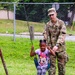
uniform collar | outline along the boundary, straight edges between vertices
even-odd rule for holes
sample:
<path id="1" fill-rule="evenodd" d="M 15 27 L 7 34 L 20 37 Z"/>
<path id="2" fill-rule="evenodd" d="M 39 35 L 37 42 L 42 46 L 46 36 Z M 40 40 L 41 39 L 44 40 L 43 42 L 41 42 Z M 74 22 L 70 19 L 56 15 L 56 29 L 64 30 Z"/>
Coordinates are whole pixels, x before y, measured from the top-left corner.
<path id="1" fill-rule="evenodd" d="M 58 26 L 58 19 L 57 17 L 57 21 L 54 25 L 51 21 L 51 19 L 49 22 L 50 26 L 54 26 L 52 25 L 57 26 Z"/>

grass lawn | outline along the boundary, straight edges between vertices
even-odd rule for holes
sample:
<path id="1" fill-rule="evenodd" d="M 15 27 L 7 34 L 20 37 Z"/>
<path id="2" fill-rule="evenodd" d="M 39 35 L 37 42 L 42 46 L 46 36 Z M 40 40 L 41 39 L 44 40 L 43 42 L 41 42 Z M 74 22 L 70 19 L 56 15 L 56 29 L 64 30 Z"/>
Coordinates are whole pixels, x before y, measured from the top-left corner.
<path id="1" fill-rule="evenodd" d="M 13 35 L 14 29 L 13 20 L 1 20 L 0 18 L 0 33 L 12 33 Z M 29 30 L 28 29 L 27 22 L 25 21 L 20 20 L 16 20 L 16 27 L 15 25 L 16 29 L 15 27 L 16 31 L 16 35 L 17 34 L 24 32 L 28 32 Z M 45 23 L 32 22 L 28 22 L 30 26 L 33 26 L 34 28 L 34 32 L 43 32 L 45 28 Z M 75 35 L 75 26 L 72 28 L 67 26 L 67 34 L 71 34 Z M 73 29 L 73 30 L 72 31 L 72 29 Z"/>
<path id="2" fill-rule="evenodd" d="M 0 47 L 2 50 L 3 56 L 9 73 L 9 75 L 36 75 L 36 70 L 33 60 L 33 56 L 32 59 L 29 55 L 31 46 L 31 43 L 29 39 L 24 38 L 20 39 L 22 38 L 18 38 L 17 37 L 16 42 L 12 41 L 12 37 L 6 37 L 0 36 Z M 75 63 L 74 65 L 75 61 L 75 42 L 68 41 L 66 42 L 67 52 L 69 56 L 69 60 L 70 59 L 66 66 L 66 75 L 75 75 Z M 0 61 L 0 75 L 5 75 L 5 73 L 1 60 Z M 34 40 L 33 42 L 34 44 L 36 50 L 39 46 L 38 45 L 38 42 L 39 44 L 38 40 Z"/>
<path id="3" fill-rule="evenodd" d="M 14 27 L 13 22 L 15 21 L 11 20 L 0 20 L 0 33 L 4 33 L 8 32 L 9 33 L 13 33 L 14 31 Z M 16 20 L 16 27 L 15 25 L 16 29 L 15 27 L 16 31 L 17 34 L 24 32 L 28 32 L 29 30 L 28 31 L 28 26 L 26 21 L 18 20 Z M 43 23 L 32 22 L 28 22 L 30 26 L 33 26 L 34 27 L 34 31 L 37 32 L 43 32 L 44 30 L 45 24 Z"/>

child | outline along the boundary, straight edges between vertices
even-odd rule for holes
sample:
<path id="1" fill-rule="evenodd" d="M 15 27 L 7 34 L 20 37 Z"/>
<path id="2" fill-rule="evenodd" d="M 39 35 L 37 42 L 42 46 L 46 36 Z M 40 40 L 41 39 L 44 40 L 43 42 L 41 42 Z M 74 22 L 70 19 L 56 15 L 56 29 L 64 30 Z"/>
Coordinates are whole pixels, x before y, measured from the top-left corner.
<path id="1" fill-rule="evenodd" d="M 47 48 L 46 44 L 46 40 L 40 40 L 39 43 L 40 49 L 38 49 L 34 51 L 34 47 L 32 45 L 30 55 L 31 57 L 37 55 L 38 55 L 38 62 L 37 71 L 37 75 L 46 75 L 47 68 L 48 64 L 49 56 L 48 56 L 50 53 L 54 55 L 56 54 L 51 50 L 49 46 Z"/>

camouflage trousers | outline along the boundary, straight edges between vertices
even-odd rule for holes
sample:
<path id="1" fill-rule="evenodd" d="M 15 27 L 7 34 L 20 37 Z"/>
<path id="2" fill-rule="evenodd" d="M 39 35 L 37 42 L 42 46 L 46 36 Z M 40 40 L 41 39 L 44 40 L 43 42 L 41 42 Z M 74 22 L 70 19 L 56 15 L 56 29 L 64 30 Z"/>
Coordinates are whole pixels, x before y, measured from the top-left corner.
<path id="1" fill-rule="evenodd" d="M 63 52 L 58 52 L 57 51 L 56 56 L 50 55 L 50 59 L 51 65 L 50 69 L 48 71 L 48 75 L 56 75 L 56 58 L 57 60 L 58 71 L 58 75 L 65 75 L 65 67 L 68 60 L 68 57 L 65 51 L 61 51 Z"/>

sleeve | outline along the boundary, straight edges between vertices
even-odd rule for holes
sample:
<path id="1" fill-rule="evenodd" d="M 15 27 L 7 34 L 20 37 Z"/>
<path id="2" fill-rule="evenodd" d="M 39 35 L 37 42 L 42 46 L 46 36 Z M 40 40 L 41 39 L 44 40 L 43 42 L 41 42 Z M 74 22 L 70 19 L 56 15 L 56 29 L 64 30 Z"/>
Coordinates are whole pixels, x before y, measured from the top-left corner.
<path id="1" fill-rule="evenodd" d="M 66 36 L 66 27 L 63 21 L 62 20 L 60 32 L 56 45 L 56 46 L 60 46 L 60 45 L 64 44 Z"/>
<path id="2" fill-rule="evenodd" d="M 36 51 L 35 49 L 35 53 L 39 55 L 40 51 L 38 48 Z"/>
<path id="3" fill-rule="evenodd" d="M 50 49 L 49 51 L 46 47 L 46 50 L 47 54 L 50 53 Z"/>

